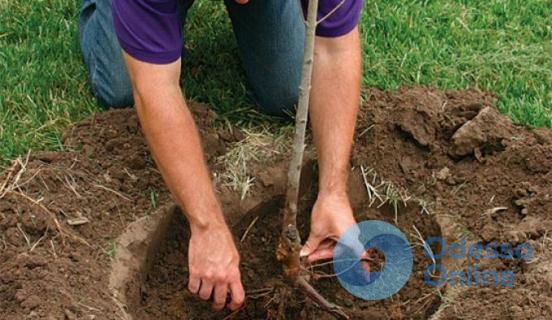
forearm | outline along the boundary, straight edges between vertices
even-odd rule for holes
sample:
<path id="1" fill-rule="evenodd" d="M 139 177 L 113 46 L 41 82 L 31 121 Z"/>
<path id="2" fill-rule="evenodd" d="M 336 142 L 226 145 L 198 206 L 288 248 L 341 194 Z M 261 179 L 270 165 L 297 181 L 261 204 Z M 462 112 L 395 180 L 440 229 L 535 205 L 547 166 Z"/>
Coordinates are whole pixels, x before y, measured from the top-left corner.
<path id="1" fill-rule="evenodd" d="M 169 189 L 184 209 L 192 226 L 205 227 L 210 223 L 222 221 L 220 214 L 221 210 L 216 199 L 206 166 L 204 162 L 202 150 L 197 130 L 180 92 L 166 97 L 160 97 L 154 101 L 148 102 L 144 101 L 138 102 L 136 106 L 146 138 L 153 156 Z"/>
<path id="2" fill-rule="evenodd" d="M 310 110 L 314 140 L 317 149 L 320 175 L 319 196 L 327 194 L 346 192 L 349 167 L 349 161 L 352 145 L 360 93 L 361 69 L 360 44 L 357 28 L 350 33 L 338 38 L 323 38 L 317 37 L 315 45 L 315 52 Z"/>
<path id="3" fill-rule="evenodd" d="M 213 189 L 208 170 L 204 160 L 200 139 L 193 119 L 187 107 L 178 83 L 178 74 L 167 79 L 166 75 L 156 78 L 155 74 L 149 73 L 145 81 L 137 80 L 142 78 L 134 74 L 133 85 L 136 108 L 144 134 L 152 154 L 163 177 L 169 189 L 178 202 L 183 208 L 192 228 L 206 228 L 210 225 L 225 223 Z"/>

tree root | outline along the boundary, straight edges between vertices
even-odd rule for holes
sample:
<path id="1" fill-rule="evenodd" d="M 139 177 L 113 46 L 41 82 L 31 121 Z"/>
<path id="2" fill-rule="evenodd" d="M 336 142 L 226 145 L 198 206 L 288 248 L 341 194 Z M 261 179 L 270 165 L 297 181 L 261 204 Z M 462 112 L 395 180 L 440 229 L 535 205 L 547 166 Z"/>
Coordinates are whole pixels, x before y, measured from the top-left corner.
<path id="1" fill-rule="evenodd" d="M 345 313 L 341 307 L 330 302 L 321 295 L 315 288 L 311 286 L 307 279 L 305 274 L 300 272 L 302 266 L 300 262 L 299 252 L 301 248 L 299 235 L 295 225 L 288 225 L 286 231 L 282 233 L 277 251 L 277 257 L 279 261 L 283 262 L 284 274 L 288 280 L 314 302 L 323 310 L 331 314 L 338 319 L 350 319 L 350 317 Z M 279 314 L 285 311 L 283 310 L 279 310 Z M 282 303 L 279 309 L 283 308 Z"/>
<path id="2" fill-rule="evenodd" d="M 343 319 L 347 320 L 351 318 L 345 313 L 341 307 L 332 303 L 327 300 L 315 289 L 314 289 L 304 277 L 299 277 L 296 283 L 299 288 L 313 301 L 317 304 L 320 308 L 336 317 L 338 319 Z"/>

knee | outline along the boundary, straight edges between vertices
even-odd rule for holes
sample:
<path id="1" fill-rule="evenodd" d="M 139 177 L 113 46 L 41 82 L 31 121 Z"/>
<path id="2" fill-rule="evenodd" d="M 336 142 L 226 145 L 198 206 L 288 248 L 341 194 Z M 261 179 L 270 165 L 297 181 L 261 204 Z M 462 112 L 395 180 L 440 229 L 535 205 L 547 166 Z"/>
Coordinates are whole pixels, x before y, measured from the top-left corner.
<path id="1" fill-rule="evenodd" d="M 293 114 L 294 108 L 298 101 L 298 87 L 282 85 L 283 84 L 277 84 L 279 85 L 267 87 L 272 90 L 259 90 L 253 92 L 254 99 L 260 112 L 270 115 L 279 116 L 288 116 Z"/>
<path id="2" fill-rule="evenodd" d="M 127 90 L 121 90 L 100 86 L 93 87 L 93 92 L 98 102 L 102 107 L 109 108 L 118 108 L 129 107 L 133 105 L 133 97 L 131 89 Z"/>
<path id="3" fill-rule="evenodd" d="M 132 106 L 134 102 L 133 99 L 132 87 L 127 77 L 116 76 L 112 74 L 111 77 L 102 79 L 92 79 L 91 84 L 93 93 L 98 102 L 102 107 L 109 108 L 120 108 Z"/>

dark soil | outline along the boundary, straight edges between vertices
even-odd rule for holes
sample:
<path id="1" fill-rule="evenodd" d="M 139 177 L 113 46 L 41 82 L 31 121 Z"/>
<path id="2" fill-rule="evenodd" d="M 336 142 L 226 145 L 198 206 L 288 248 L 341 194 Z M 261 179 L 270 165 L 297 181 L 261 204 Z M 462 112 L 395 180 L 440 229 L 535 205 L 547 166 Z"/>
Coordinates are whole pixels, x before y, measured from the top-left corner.
<path id="1" fill-rule="evenodd" d="M 110 271 L 110 261 L 116 249 L 114 241 L 130 222 L 155 211 L 157 207 L 169 201 L 170 197 L 149 155 L 133 109 L 101 113 L 74 125 L 63 137 L 66 152 L 35 152 L 15 163 L 0 176 L 0 319 L 90 319 L 94 316 L 101 319 L 121 319 L 119 309 L 112 301 L 106 278 Z M 213 129 L 214 113 L 203 105 L 191 104 L 206 142 L 206 156 L 210 160 L 223 153 L 225 144 L 235 140 L 233 131 Z M 87 223 L 71 226 L 70 221 L 86 218 Z M 53 217 L 60 222 L 61 233 L 56 226 Z"/>
<path id="2" fill-rule="evenodd" d="M 274 255 L 280 233 L 281 219 L 280 209 L 283 205 L 283 195 L 268 201 L 251 211 L 233 227 L 234 234 L 241 239 L 250 225 L 255 221 L 240 245 L 242 278 L 246 291 L 251 293 L 244 309 L 232 316 L 231 319 L 277 319 L 283 309 L 287 319 L 332 319 L 331 315 L 326 314 L 313 305 L 299 290 L 288 292 L 281 266 Z M 194 297 L 186 290 L 187 280 L 187 246 L 189 235 L 187 224 L 181 214 L 177 214 L 164 242 L 161 246 L 154 265 L 142 280 L 140 302 L 130 308 L 134 313 L 136 319 L 205 319 L 210 318 L 223 319 L 229 316 L 230 312 L 216 314 L 210 309 L 210 305 Z M 425 319 L 436 310 L 440 302 L 435 289 L 423 284 L 423 269 L 432 261 L 425 256 L 421 245 L 415 245 L 413 249 L 414 255 L 414 263 L 413 276 L 394 298 L 376 302 L 363 300 L 355 298 L 342 288 L 335 277 L 322 278 L 333 273 L 331 266 L 313 268 L 313 283 L 319 291 L 325 293 L 326 298 L 343 306 L 346 312 L 354 319 L 400 318 L 407 316 L 412 319 Z M 421 234 L 441 236 L 440 228 L 430 215 L 420 214 L 419 206 L 399 207 L 401 217 L 398 225 L 400 229 L 412 231 L 412 225 L 416 225 Z M 386 221 L 393 223 L 395 215 L 392 206 L 384 205 L 379 210 L 369 206 L 369 200 L 355 207 L 356 217 L 359 221 L 373 219 Z M 310 216 L 309 211 L 315 199 L 316 188 L 310 188 L 303 198 L 303 212 L 298 222 L 301 234 L 308 234 Z M 413 244 L 421 242 L 412 233 L 406 237 Z M 362 193 L 361 185 L 353 185 L 355 192 Z M 316 280 L 317 275 L 323 276 Z"/>
<path id="3" fill-rule="evenodd" d="M 427 264 L 419 252 L 415 254 L 415 272 L 406 286 L 391 298 L 378 302 L 357 301 L 342 290 L 334 279 L 323 278 L 313 281 L 324 295 L 347 308 L 358 319 L 397 319 L 420 318 L 451 319 L 552 319 L 552 182 L 552 134 L 549 130 L 518 127 L 496 111 L 492 95 L 474 90 L 443 92 L 425 88 L 410 88 L 394 92 L 366 91 L 360 114 L 351 165 L 351 198 L 358 218 L 395 221 L 394 209 L 367 207 L 360 166 L 378 175 L 376 181 L 390 181 L 415 198 L 424 200 L 429 216 L 413 203 L 398 209 L 397 224 L 412 243 L 412 224 L 426 237 L 439 234 L 438 222 L 445 238 L 450 242 L 463 238 L 476 242 L 529 242 L 533 246 L 535 259 L 529 262 L 504 260 L 478 261 L 482 266 L 498 270 L 511 269 L 517 273 L 514 288 L 431 288 L 424 284 L 418 268 Z M 0 319 L 119 319 L 123 317 L 122 307 L 115 303 L 108 288 L 111 260 L 117 250 L 115 240 L 130 222 L 148 215 L 171 200 L 149 155 L 133 110 L 105 112 L 75 125 L 64 136 L 65 152 L 35 152 L 17 161 L 0 176 Z M 235 314 L 236 318 L 261 319 L 284 303 L 288 319 L 327 317 L 300 294 L 284 295 L 279 264 L 274 261 L 275 236 L 279 230 L 278 196 L 283 193 L 286 162 L 283 156 L 270 165 L 252 166 L 250 174 L 258 179 L 245 201 L 226 187 L 218 186 L 219 196 L 238 239 L 255 216 L 260 217 L 241 245 L 243 279 L 249 294 L 246 308 Z M 186 293 L 186 222 L 177 214 L 156 259 L 140 288 L 141 298 L 129 302 L 129 311 L 140 319 L 207 318 L 227 316 L 211 313 L 208 303 L 198 301 Z M 208 161 L 214 171 L 224 169 L 215 165 L 215 157 L 223 154 L 244 135 L 235 128 L 218 129 L 213 123 L 215 115 L 202 105 L 191 104 L 202 135 Z M 276 201 L 240 217 L 253 202 L 252 198 Z M 309 190 L 302 207 L 307 214 L 315 191 Z M 304 219 L 302 235 L 306 237 L 307 225 Z M 254 291 L 263 288 L 275 288 L 271 291 Z M 458 261 L 461 268 L 470 261 Z"/>
<path id="4" fill-rule="evenodd" d="M 375 90 L 365 92 L 365 100 L 356 132 L 367 134 L 357 135 L 352 160 L 353 164 L 362 164 L 373 168 L 380 174 L 428 202 L 430 211 L 437 216 L 449 243 L 465 237 L 470 243 L 530 243 L 534 250 L 534 261 L 524 262 L 496 259 L 489 261 L 472 261 L 471 264 L 480 263 L 483 269 L 516 270 L 516 285 L 512 288 L 449 288 L 444 306 L 435 317 L 445 319 L 552 319 L 552 240 L 550 236 L 552 229 L 552 131 L 545 129 L 532 129 L 513 125 L 508 118 L 500 114 L 493 106 L 495 100 L 492 95 L 475 90 L 442 92 L 423 88 L 411 88 L 389 93 Z M 506 210 L 491 210 L 500 206 Z M 458 268 L 466 269 L 466 263 Z"/>

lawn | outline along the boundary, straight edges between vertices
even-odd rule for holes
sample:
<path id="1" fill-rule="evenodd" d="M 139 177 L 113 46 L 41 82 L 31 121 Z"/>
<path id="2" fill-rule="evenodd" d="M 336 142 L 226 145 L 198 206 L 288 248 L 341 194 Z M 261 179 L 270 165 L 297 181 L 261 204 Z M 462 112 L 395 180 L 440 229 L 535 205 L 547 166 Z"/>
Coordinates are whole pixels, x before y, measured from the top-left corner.
<path id="1" fill-rule="evenodd" d="M 496 93 L 500 110 L 511 116 L 516 123 L 538 126 L 552 127 L 552 26 L 551 22 L 552 6 L 549 0 L 427 1 L 384 1 L 366 0 L 361 23 L 363 46 L 364 86 L 391 89 L 409 85 L 429 85 L 444 89 L 476 87 Z M 25 153 L 29 149 L 61 149 L 60 133 L 71 123 L 99 109 L 88 89 L 86 73 L 81 61 L 76 35 L 76 19 L 80 1 L 62 0 L 11 1 L 0 0 L 0 163 Z M 222 117 L 241 124 L 264 121 L 264 117 L 255 112 L 246 95 L 246 90 L 229 21 L 221 1 L 197 1 L 190 13 L 186 27 L 188 56 L 185 62 L 182 83 L 188 97 L 211 104 Z"/>

